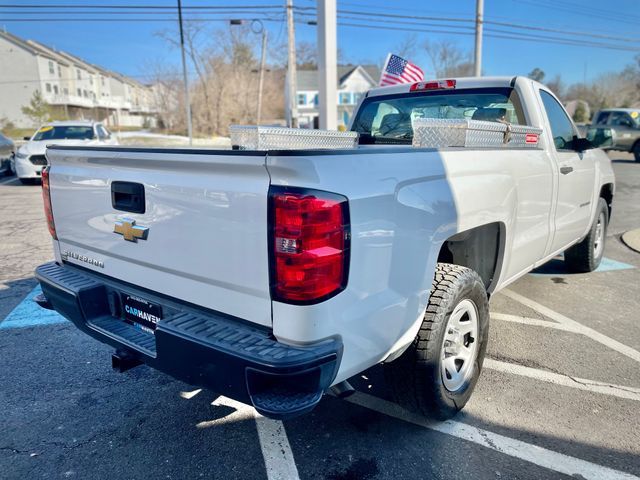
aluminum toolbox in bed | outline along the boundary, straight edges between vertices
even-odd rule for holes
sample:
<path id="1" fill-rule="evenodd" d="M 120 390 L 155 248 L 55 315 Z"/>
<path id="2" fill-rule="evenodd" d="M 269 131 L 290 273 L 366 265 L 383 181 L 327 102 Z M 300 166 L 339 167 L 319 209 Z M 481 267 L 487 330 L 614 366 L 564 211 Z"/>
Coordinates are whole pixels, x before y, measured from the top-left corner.
<path id="1" fill-rule="evenodd" d="M 530 126 L 514 125 L 506 123 L 465 119 L 446 119 L 420 118 L 413 121 L 413 146 L 434 148 L 449 147 L 524 147 L 537 148 L 539 144 L 539 137 L 542 133 L 542 129 Z"/>

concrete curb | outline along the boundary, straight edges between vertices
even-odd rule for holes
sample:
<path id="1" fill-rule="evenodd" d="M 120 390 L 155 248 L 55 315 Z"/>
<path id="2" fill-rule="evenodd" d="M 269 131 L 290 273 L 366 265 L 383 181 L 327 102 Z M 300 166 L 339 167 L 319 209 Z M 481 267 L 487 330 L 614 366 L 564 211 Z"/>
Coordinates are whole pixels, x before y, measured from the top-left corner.
<path id="1" fill-rule="evenodd" d="M 621 238 L 624 244 L 636 252 L 640 253 L 640 228 L 638 228 L 624 233 Z"/>

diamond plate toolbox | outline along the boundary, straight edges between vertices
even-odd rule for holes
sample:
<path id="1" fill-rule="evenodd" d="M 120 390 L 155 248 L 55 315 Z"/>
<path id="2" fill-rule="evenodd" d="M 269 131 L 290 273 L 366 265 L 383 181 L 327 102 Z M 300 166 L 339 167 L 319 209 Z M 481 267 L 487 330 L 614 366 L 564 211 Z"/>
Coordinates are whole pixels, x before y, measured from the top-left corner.
<path id="1" fill-rule="evenodd" d="M 542 133 L 542 129 L 529 126 L 513 125 L 505 123 L 465 119 L 446 119 L 421 118 L 413 120 L 413 146 L 433 148 L 452 147 L 520 147 L 539 148 L 539 138 Z"/>
<path id="2" fill-rule="evenodd" d="M 351 149 L 356 148 L 358 141 L 358 134 L 354 132 L 343 132 L 323 130 L 313 130 L 279 127 L 245 126 L 234 125 L 229 127 L 232 148 L 243 150 L 286 150 L 309 149 Z"/>

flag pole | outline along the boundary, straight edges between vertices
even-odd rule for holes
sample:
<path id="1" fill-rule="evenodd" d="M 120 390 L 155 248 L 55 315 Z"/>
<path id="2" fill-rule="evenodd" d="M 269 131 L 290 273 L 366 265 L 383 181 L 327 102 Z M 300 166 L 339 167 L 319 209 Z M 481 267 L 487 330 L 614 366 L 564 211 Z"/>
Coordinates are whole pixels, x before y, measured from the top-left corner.
<path id="1" fill-rule="evenodd" d="M 382 82 L 382 80 L 384 73 L 386 70 L 391 57 L 391 53 L 388 53 L 382 69 L 380 74 L 380 78 L 378 84 L 380 86 Z"/>

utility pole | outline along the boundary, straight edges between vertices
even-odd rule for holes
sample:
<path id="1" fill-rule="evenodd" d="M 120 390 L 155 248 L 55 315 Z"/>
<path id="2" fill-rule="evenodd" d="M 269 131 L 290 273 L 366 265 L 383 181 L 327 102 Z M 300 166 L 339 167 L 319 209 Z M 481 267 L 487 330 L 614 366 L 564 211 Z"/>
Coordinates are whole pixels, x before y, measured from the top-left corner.
<path id="1" fill-rule="evenodd" d="M 181 0 L 177 0 L 178 6 L 179 27 L 180 35 L 180 41 L 182 61 L 184 88 L 185 101 L 189 141 L 189 145 L 193 146 L 192 121 L 191 109 L 188 85 L 188 81 L 185 52 L 184 41 L 182 10 Z"/>
<path id="2" fill-rule="evenodd" d="M 336 13 L 336 0 L 318 0 L 317 14 L 318 18 L 317 39 L 318 50 L 319 98 L 319 127 L 322 129 L 337 130 L 337 36 Z"/>
<path id="3" fill-rule="evenodd" d="M 297 107 L 297 97 L 296 93 L 297 77 L 296 67 L 297 67 L 296 51 L 293 12 L 293 0 L 286 0 L 287 25 L 288 35 L 288 80 L 290 123 L 290 127 L 298 128 Z"/>
<path id="4" fill-rule="evenodd" d="M 484 0 L 476 0 L 476 20 L 475 43 L 474 68 L 474 75 L 478 77 L 482 75 L 482 54 L 483 30 Z"/>
<path id="5" fill-rule="evenodd" d="M 256 124 L 259 125 L 261 120 L 262 108 L 263 87 L 264 79 L 266 57 L 267 37 L 267 33 L 266 29 L 262 25 L 262 43 L 261 60 L 259 78 L 258 104 L 257 111 L 257 119 Z"/>
<path id="6" fill-rule="evenodd" d="M 256 124 L 259 125 L 261 120 L 262 106 L 263 89 L 267 44 L 267 32 L 262 21 L 259 19 L 253 19 L 251 22 L 251 31 L 256 34 L 261 34 L 262 38 L 261 58 L 259 74 L 258 97 L 257 105 Z M 231 26 L 244 24 L 247 21 L 243 19 L 231 19 L 229 22 Z"/>

